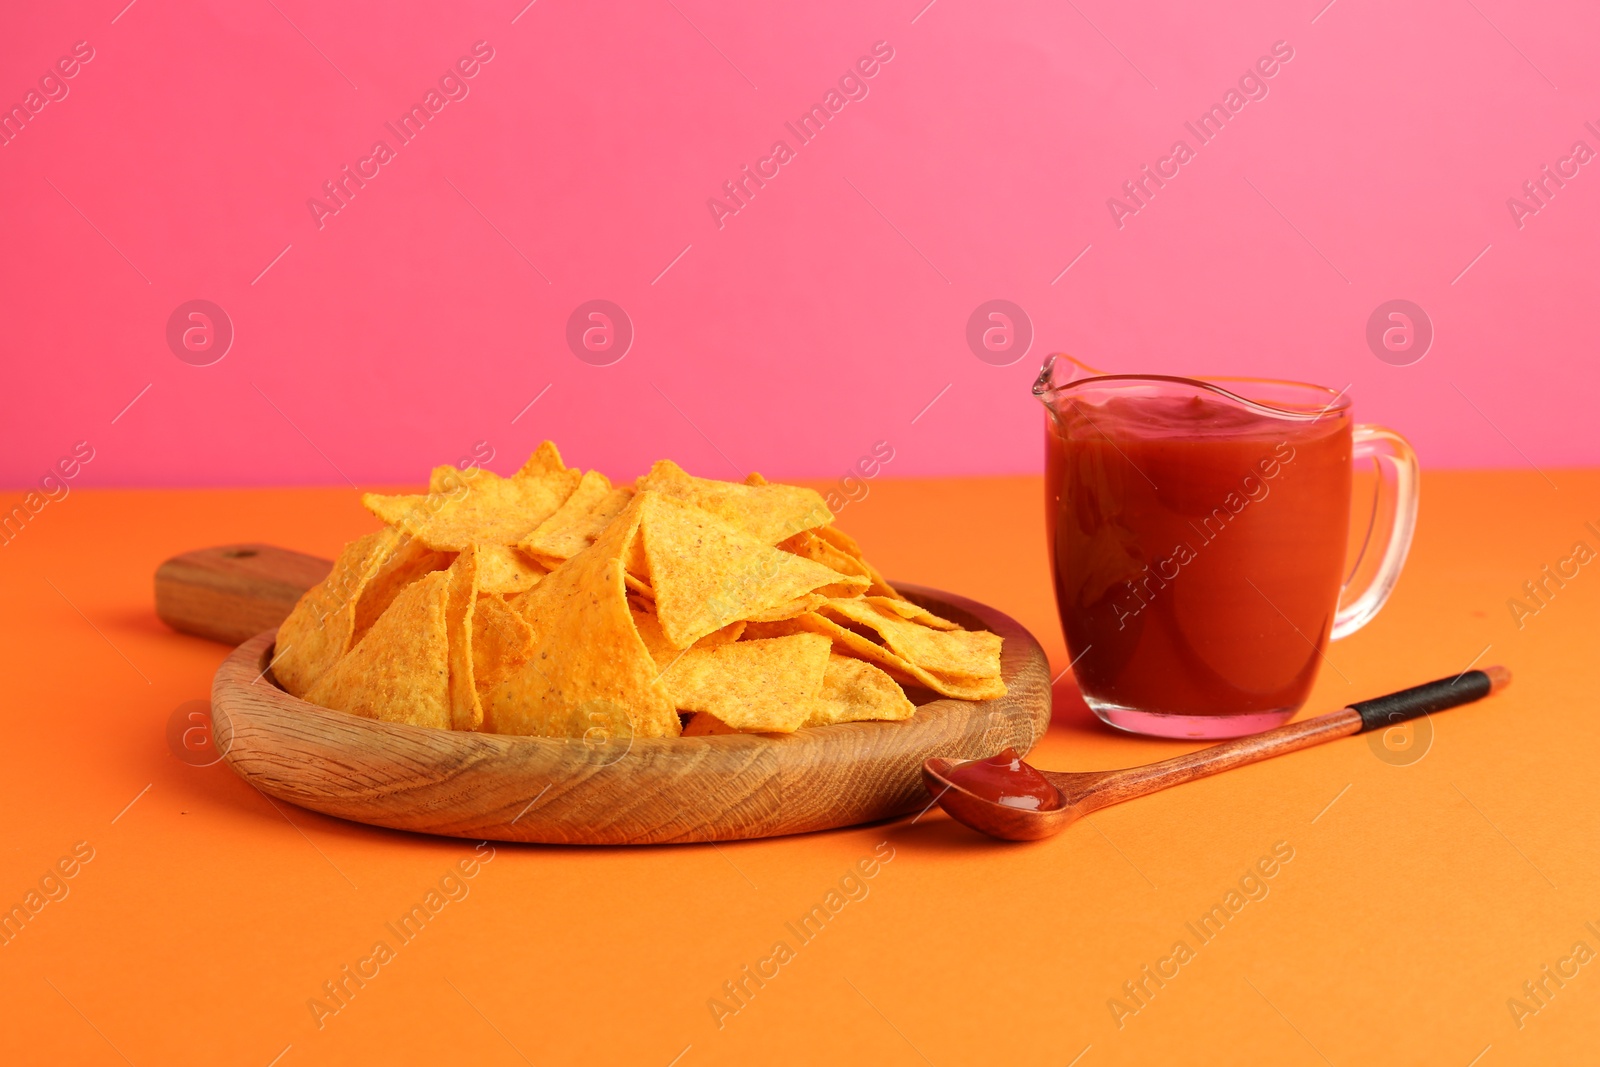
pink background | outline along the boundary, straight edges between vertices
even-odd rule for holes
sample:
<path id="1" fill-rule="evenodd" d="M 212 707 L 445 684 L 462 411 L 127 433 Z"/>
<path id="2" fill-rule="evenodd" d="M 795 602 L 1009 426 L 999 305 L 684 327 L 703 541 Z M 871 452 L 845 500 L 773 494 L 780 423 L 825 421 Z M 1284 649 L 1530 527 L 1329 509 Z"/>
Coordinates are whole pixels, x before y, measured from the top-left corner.
<path id="1" fill-rule="evenodd" d="M 0 484 L 32 483 L 82 439 L 96 450 L 79 486 L 414 481 L 486 440 L 504 471 L 547 435 L 575 462 L 628 477 L 662 454 L 709 475 L 834 476 L 884 439 L 896 450 L 886 475 L 1032 471 L 1040 468 L 1040 415 L 1027 390 L 1043 353 L 1063 348 L 1108 369 L 1277 375 L 1352 387 L 1359 417 L 1403 430 L 1430 466 L 1552 466 L 1600 463 L 1592 410 L 1600 165 L 1588 165 L 1520 228 L 1506 202 L 1600 123 L 1594 5 L 1457 2 L 984 3 L 967 0 L 740 5 L 685 0 L 334 6 L 295 0 L 10 5 L 0 42 L 0 104 L 17 104 L 78 40 L 95 55 L 0 153 L 4 229 L 0 284 Z M 1105 203 L 1179 137 L 1280 39 L 1295 57 L 1120 230 Z M 306 202 L 370 148 L 478 40 L 495 58 L 321 230 Z M 1391 297 L 1420 303 L 1438 332 L 1427 357 L 1408 367 L 1380 362 L 1364 341 L 1368 314 Z M 969 314 L 991 297 L 1019 303 L 1035 325 L 1033 348 L 1009 367 L 980 362 L 964 341 Z M 638 336 L 620 363 L 592 367 L 566 348 L 567 316 L 593 297 L 623 306 Z M 196 297 L 224 307 L 237 337 L 220 363 L 191 367 L 166 347 L 167 317 Z M 881 40 L 894 54 L 814 142 L 801 147 L 786 128 Z M 782 137 L 796 156 L 720 230 L 706 202 Z"/>

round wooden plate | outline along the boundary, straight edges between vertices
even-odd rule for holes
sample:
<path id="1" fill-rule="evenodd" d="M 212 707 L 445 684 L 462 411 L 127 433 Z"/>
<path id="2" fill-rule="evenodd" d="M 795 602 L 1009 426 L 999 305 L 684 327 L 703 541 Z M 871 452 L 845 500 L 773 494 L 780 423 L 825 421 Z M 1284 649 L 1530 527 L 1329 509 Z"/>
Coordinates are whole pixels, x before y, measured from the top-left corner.
<path id="1" fill-rule="evenodd" d="M 1009 746 L 1026 754 L 1048 727 L 1051 705 L 1048 660 L 1027 629 L 1001 612 L 962 597 L 916 586 L 898 586 L 908 598 L 962 625 L 1001 634 L 1005 697 L 985 703 L 933 698 L 904 722 L 859 722 L 804 729 L 793 734 L 621 739 L 607 743 L 447 731 L 367 719 L 314 706 L 277 688 L 268 671 L 275 630 L 250 638 L 223 662 L 213 681 L 212 710 L 215 742 L 237 774 L 267 794 L 312 810 L 377 826 L 482 840 L 603 845 L 722 841 L 776 836 L 859 824 L 920 810 L 929 802 L 920 777 L 923 760 L 933 756 L 963 759 L 985 758 Z"/>

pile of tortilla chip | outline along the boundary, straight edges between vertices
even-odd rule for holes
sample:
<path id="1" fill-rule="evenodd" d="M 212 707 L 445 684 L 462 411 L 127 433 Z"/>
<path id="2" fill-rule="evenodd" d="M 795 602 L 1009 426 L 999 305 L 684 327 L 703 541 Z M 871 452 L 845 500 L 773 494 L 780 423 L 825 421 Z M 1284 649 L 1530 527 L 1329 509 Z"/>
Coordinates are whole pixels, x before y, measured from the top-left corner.
<path id="1" fill-rule="evenodd" d="M 547 442 L 509 479 L 478 468 L 437 467 L 424 495 L 364 495 L 363 504 L 387 525 L 345 547 L 327 579 L 304 595 L 278 632 L 272 671 L 284 689 L 315 704 L 371 718 L 448 729 L 559 737 L 686 736 L 739 732 L 778 733 L 848 721 L 908 719 L 916 710 L 901 685 L 973 701 L 1003 696 L 998 635 L 965 630 L 901 597 L 867 561 L 814 490 L 769 483 L 754 473 L 741 484 L 698 478 L 663 460 L 632 485 L 614 485 L 602 473 L 566 467 L 554 445 Z"/>

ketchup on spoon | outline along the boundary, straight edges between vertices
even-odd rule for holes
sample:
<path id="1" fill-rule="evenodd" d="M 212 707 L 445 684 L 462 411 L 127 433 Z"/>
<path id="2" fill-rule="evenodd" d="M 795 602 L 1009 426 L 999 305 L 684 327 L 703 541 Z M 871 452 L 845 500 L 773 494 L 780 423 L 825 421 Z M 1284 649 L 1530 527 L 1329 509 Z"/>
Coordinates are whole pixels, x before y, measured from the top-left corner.
<path id="1" fill-rule="evenodd" d="M 1038 811 L 1052 810 L 1061 806 L 1061 794 L 1040 772 L 1025 762 L 1013 749 L 1008 747 L 996 756 L 986 759 L 964 763 L 947 772 L 946 780 L 981 798 L 1010 807 Z"/>

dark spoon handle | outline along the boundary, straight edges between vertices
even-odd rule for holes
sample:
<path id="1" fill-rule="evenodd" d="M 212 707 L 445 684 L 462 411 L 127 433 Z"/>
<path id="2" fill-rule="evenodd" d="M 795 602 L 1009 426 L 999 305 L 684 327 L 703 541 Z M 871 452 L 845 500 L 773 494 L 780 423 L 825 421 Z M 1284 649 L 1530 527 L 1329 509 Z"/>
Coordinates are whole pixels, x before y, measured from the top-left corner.
<path id="1" fill-rule="evenodd" d="M 1348 706 L 1359 714 L 1362 722 L 1361 732 L 1379 729 L 1423 715 L 1472 702 L 1487 696 L 1493 691 L 1493 678 L 1483 670 L 1470 670 L 1453 679 L 1438 680 Z"/>

